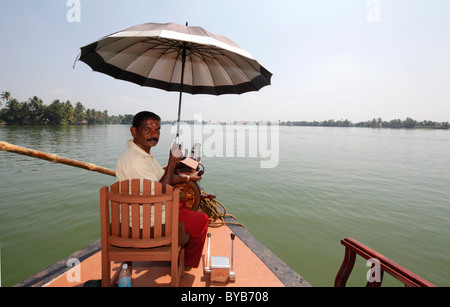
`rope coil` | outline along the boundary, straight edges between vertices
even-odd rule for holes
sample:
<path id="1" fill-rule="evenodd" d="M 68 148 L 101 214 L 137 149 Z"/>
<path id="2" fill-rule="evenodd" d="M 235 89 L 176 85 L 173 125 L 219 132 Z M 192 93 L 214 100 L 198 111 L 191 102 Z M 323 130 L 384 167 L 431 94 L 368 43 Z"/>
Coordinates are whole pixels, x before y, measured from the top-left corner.
<path id="1" fill-rule="evenodd" d="M 209 194 L 203 191 L 201 193 L 201 201 L 198 210 L 203 212 L 208 215 L 209 219 L 209 227 L 217 228 L 227 224 L 230 225 L 237 225 L 242 227 L 247 230 L 245 226 L 240 223 L 238 223 L 236 217 L 230 214 L 227 214 L 225 206 L 217 200 L 215 195 Z M 236 222 L 226 222 L 224 217 L 229 217 L 233 218 Z M 222 206 L 222 210 L 219 209 L 218 205 Z"/>

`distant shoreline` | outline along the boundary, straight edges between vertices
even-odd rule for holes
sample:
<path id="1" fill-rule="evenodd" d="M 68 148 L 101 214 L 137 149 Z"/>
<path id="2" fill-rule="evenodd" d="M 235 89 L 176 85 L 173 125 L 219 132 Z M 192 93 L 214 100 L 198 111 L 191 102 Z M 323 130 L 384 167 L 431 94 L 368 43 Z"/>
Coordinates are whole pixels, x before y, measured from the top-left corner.
<path id="1" fill-rule="evenodd" d="M 319 122 L 315 121 L 311 122 L 297 121 L 278 121 L 279 126 L 300 127 L 327 127 L 350 128 L 362 128 L 385 129 L 429 129 L 450 130 L 450 124 L 447 122 L 430 122 L 426 121 L 420 122 L 416 122 L 416 124 L 406 123 L 400 120 L 396 120 L 393 125 L 388 122 L 385 122 L 381 124 L 374 124 L 369 121 L 365 122 L 351 123 L 343 124 L 339 121 L 329 120 L 330 121 Z M 84 125 L 88 126 L 97 125 L 131 125 L 131 122 L 122 122 L 121 123 L 113 122 L 108 123 L 64 124 L 57 125 L 55 124 L 9 124 L 4 122 L 0 122 L 0 126 L 35 126 L 39 127 L 52 126 L 69 126 Z M 203 121 L 202 124 L 229 125 L 233 125 L 237 124 L 244 125 L 248 123 L 253 123 L 258 124 L 261 122 L 239 121 L 218 122 L 212 121 Z M 172 125 L 177 124 L 175 120 L 171 121 L 161 121 L 161 124 L 168 124 Z M 197 122 L 192 120 L 180 120 L 184 123 L 193 124 Z M 268 123 L 273 125 L 273 121 Z M 266 121 L 260 121 L 264 123 Z"/>
<path id="2" fill-rule="evenodd" d="M 33 126 L 60 126 L 83 125 L 110 124 L 118 124 L 131 125 L 134 115 L 130 114 L 120 115 L 109 115 L 107 110 L 102 111 L 86 108 L 82 103 L 77 102 L 74 107 L 70 101 L 63 102 L 59 100 L 54 100 L 50 105 L 46 105 L 40 98 L 35 96 L 29 99 L 25 102 L 20 102 L 12 96 L 10 92 L 5 91 L 0 94 L 0 125 Z M 332 119 L 324 121 L 278 121 L 278 125 L 285 126 L 330 127 L 355 127 L 378 128 L 401 128 L 412 129 L 416 128 L 427 129 L 450 129 L 450 122 L 437 122 L 429 120 L 418 121 L 408 117 L 404 120 L 399 119 L 395 119 L 388 121 L 383 121 L 381 117 L 368 120 L 363 122 L 353 123 L 347 119 L 343 120 L 336 120 Z M 246 124 L 246 121 L 230 121 L 226 122 L 214 121 L 203 121 L 202 124 Z M 177 121 L 163 121 L 160 123 L 171 124 Z M 193 124 L 194 120 L 185 120 L 184 122 Z M 3 101 L 5 106 L 1 109 L 2 103 Z"/>
<path id="3" fill-rule="evenodd" d="M 327 121 L 319 122 L 315 121 L 311 122 L 303 121 L 292 121 L 280 122 L 280 125 L 287 126 L 296 126 L 319 127 L 352 127 L 375 128 L 407 129 L 449 129 L 450 127 L 449 122 L 438 122 L 423 120 L 425 121 L 419 121 L 412 119 L 408 117 L 406 120 L 396 119 L 388 121 L 384 121 L 380 118 L 366 121 L 364 122 L 353 123 L 347 120 L 341 120 L 335 121 L 332 119 Z"/>

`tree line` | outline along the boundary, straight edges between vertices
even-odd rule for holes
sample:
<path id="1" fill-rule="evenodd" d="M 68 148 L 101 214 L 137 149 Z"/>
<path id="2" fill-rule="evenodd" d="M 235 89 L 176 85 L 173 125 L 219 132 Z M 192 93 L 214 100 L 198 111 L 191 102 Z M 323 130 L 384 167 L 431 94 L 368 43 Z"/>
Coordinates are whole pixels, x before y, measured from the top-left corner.
<path id="1" fill-rule="evenodd" d="M 78 102 L 74 105 L 69 101 L 54 100 L 50 105 L 46 105 L 39 97 L 35 96 L 24 102 L 20 102 L 11 96 L 10 92 L 4 91 L 0 96 L 0 108 L 4 102 L 5 106 L 0 111 L 0 123 L 4 123 L 10 125 L 74 125 L 97 124 L 131 124 L 133 118 L 132 114 L 114 116 L 110 116 L 107 110 L 101 111 L 93 109 L 85 108 L 82 103 Z"/>
<path id="2" fill-rule="evenodd" d="M 320 122 L 316 121 L 311 122 L 305 121 L 286 121 L 280 122 L 280 125 L 291 126 L 306 126 L 329 127 L 357 127 L 380 128 L 422 128 L 445 129 L 449 129 L 450 125 L 449 122 L 438 122 L 426 120 L 422 121 L 418 121 L 408 117 L 404 120 L 398 119 L 387 121 L 383 121 L 382 118 L 374 119 L 362 122 L 354 123 L 346 119 L 336 121 L 332 119 Z"/>
<path id="3" fill-rule="evenodd" d="M 41 99 L 35 96 L 24 102 L 20 102 L 11 96 L 10 92 L 5 91 L 0 94 L 0 107 L 5 104 L 4 108 L 0 109 L 0 124 L 3 123 L 11 125 L 73 125 L 96 124 L 122 124 L 131 125 L 134 115 L 130 114 L 122 115 L 109 115 L 107 110 L 101 111 L 93 109 L 86 109 L 79 101 L 74 105 L 69 101 L 54 100 L 50 105 L 45 105 Z M 446 129 L 450 128 L 449 122 L 417 121 L 408 117 L 404 120 L 396 119 L 388 121 L 384 121 L 380 118 L 370 120 L 362 122 L 354 123 L 346 119 L 336 121 L 332 119 L 324 121 L 280 121 L 280 125 L 291 126 L 346 127 L 394 128 L 423 128 Z M 171 123 L 169 120 L 163 123 Z"/>

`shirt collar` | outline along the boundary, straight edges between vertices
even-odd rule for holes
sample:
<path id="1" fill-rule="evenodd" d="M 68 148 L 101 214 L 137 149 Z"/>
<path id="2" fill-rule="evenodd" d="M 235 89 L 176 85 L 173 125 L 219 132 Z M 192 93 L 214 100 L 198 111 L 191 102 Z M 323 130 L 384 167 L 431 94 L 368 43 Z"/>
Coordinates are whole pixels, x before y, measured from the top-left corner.
<path id="1" fill-rule="evenodd" d="M 135 144 L 133 140 L 128 140 L 128 148 L 129 148 L 137 153 L 142 154 L 140 155 L 148 156 L 152 158 L 154 158 L 153 154 L 150 151 L 150 155 L 137 145 Z"/>

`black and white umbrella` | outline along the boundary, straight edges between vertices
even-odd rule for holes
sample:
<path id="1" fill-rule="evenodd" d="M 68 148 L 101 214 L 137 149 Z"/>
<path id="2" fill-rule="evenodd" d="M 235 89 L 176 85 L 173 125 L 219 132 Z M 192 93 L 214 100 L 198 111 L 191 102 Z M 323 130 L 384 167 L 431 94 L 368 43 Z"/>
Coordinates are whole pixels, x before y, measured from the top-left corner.
<path id="1" fill-rule="evenodd" d="M 208 32 L 200 27 L 185 26 L 174 23 L 161 24 L 157 23 L 144 23 L 107 36 L 93 43 L 81 48 L 81 54 L 79 59 L 89 65 L 93 70 L 107 74 L 115 78 L 133 82 L 142 86 L 154 87 L 168 91 L 175 91 L 180 92 L 178 116 L 177 138 L 179 133 L 182 93 L 219 95 L 226 94 L 240 94 L 251 91 L 257 91 L 269 84 L 272 74 L 261 65 L 247 52 L 226 37 Z"/>

